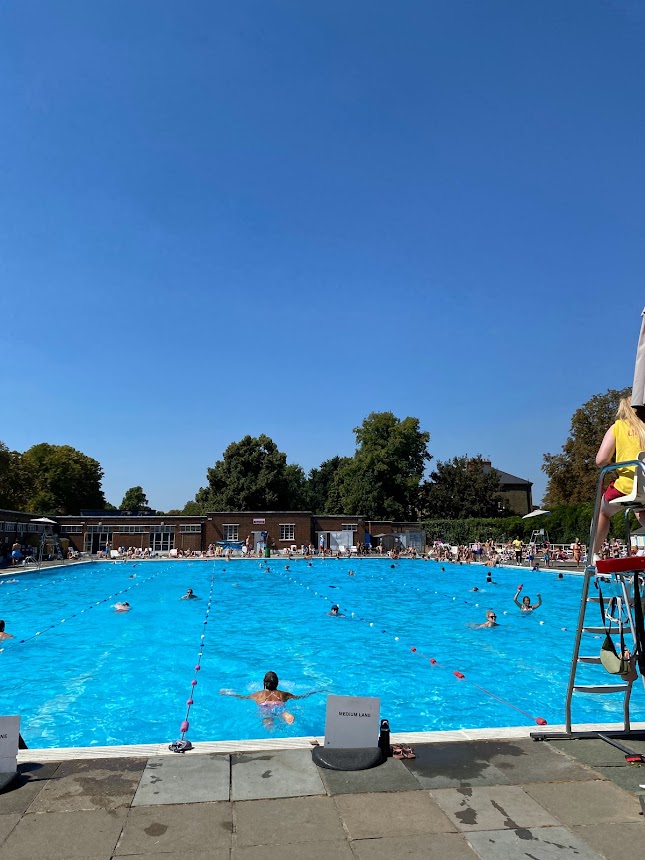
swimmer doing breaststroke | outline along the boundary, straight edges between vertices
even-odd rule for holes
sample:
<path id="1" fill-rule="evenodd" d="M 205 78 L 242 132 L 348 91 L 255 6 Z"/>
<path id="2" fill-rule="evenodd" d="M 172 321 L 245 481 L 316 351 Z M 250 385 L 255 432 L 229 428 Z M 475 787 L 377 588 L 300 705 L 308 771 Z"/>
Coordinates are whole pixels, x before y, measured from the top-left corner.
<path id="1" fill-rule="evenodd" d="M 265 716 L 261 719 L 266 728 L 273 728 L 274 716 L 278 716 L 290 725 L 295 721 L 294 715 L 282 708 L 288 700 L 302 699 L 315 694 L 325 692 L 321 690 L 312 691 L 301 695 L 297 695 L 278 689 L 279 678 L 275 672 L 270 671 L 265 674 L 263 682 L 264 688 L 261 690 L 248 695 L 240 695 L 228 690 L 220 690 L 220 694 L 242 699 L 249 699 L 255 701 Z"/>

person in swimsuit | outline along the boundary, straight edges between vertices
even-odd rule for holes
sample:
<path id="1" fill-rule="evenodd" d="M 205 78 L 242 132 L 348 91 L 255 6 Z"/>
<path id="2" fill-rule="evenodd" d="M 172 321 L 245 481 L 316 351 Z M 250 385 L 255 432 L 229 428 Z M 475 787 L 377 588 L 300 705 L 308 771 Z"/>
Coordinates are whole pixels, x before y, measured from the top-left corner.
<path id="1" fill-rule="evenodd" d="M 198 599 L 198 596 L 194 594 L 193 589 L 189 588 L 186 593 L 186 594 L 181 597 L 181 599 Z"/>
<path id="2" fill-rule="evenodd" d="M 128 612 L 130 609 L 130 605 L 127 601 L 122 603 L 116 603 L 114 606 L 115 611 L 118 612 Z"/>
<path id="3" fill-rule="evenodd" d="M 302 699 L 321 691 L 314 691 L 301 695 L 297 695 L 278 689 L 279 678 L 275 672 L 270 671 L 265 674 L 263 682 L 264 689 L 248 695 L 240 695 L 228 690 L 220 690 L 220 694 L 235 697 L 241 699 L 250 699 L 256 702 L 264 715 L 262 719 L 264 726 L 269 729 L 273 727 L 274 716 L 278 716 L 290 725 L 295 721 L 294 715 L 284 709 L 285 703 L 290 700 Z"/>
<path id="4" fill-rule="evenodd" d="M 483 623 L 477 626 L 477 629 L 490 628 L 498 626 L 496 619 L 497 617 L 493 609 L 489 609 L 486 613 L 486 622 Z"/>
<path id="5" fill-rule="evenodd" d="M 335 604 L 331 606 L 331 611 L 327 613 L 326 612 L 327 616 L 336 617 L 345 617 L 345 615 L 339 612 L 339 606 Z"/>
<path id="6" fill-rule="evenodd" d="M 522 612 L 530 612 L 540 607 L 542 603 L 541 596 L 539 593 L 537 593 L 538 601 L 535 605 L 532 605 L 529 595 L 524 595 L 521 603 L 517 600 L 520 593 L 521 589 L 518 589 L 514 597 L 515 604 L 519 607 Z"/>
<path id="7" fill-rule="evenodd" d="M 4 639 L 14 638 L 13 635 L 5 632 L 5 622 L 4 620 L 0 620 L 0 640 L 6 640 Z"/>

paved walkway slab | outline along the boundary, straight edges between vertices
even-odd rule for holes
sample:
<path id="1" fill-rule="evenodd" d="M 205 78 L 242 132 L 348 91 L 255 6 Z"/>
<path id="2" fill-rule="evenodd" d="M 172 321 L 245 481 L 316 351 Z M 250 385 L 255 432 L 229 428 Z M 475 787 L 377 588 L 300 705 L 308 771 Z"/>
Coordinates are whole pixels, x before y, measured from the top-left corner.
<path id="1" fill-rule="evenodd" d="M 145 764 L 143 760 L 121 759 L 90 761 L 70 761 L 60 764 L 55 775 L 37 796 L 29 808 L 29 812 L 62 812 L 129 807 L 139 783 Z"/>
<path id="2" fill-rule="evenodd" d="M 640 805 L 636 798 L 611 783 L 603 781 L 557 784 L 534 784 L 525 786 L 525 792 L 566 825 L 607 824 L 632 821 L 644 821 L 639 815 Z"/>
<path id="3" fill-rule="evenodd" d="M 590 768 L 571 760 L 568 756 L 550 746 L 550 743 L 538 742 L 528 739 L 509 742 L 488 742 L 480 744 L 482 756 L 498 769 L 511 784 L 516 785 L 533 782 L 588 781 L 600 778 L 598 774 Z"/>
<path id="4" fill-rule="evenodd" d="M 278 752 L 241 754 L 232 756 L 232 783 L 231 800 L 248 800 L 316 795 L 325 795 L 325 790 L 317 768 L 314 764 L 309 750 L 287 750 Z"/>
<path id="5" fill-rule="evenodd" d="M 546 811 L 543 807 L 518 786 L 495 786 L 455 789 L 432 790 L 431 795 L 458 829 L 466 832 L 484 830 L 514 829 L 547 826 L 556 826 L 561 823 Z"/>
<path id="6" fill-rule="evenodd" d="M 639 852 L 643 852 L 642 848 L 644 836 L 645 822 L 641 821 L 637 822 L 614 824 L 598 824 L 583 826 L 571 826 L 571 831 L 607 860 L 622 860 L 639 856 Z"/>
<path id="7" fill-rule="evenodd" d="M 148 761 L 132 802 L 132 806 L 163 804 L 173 804 L 228 801 L 230 792 L 230 756 L 214 755 L 178 755 L 173 758 L 156 758 Z"/>
<path id="8" fill-rule="evenodd" d="M 388 792 L 418 790 L 421 786 L 419 782 L 400 760 L 390 758 L 376 768 L 360 771 L 334 771 L 319 767 L 319 773 L 329 794 Z"/>
<path id="9" fill-rule="evenodd" d="M 545 742 L 545 745 L 551 745 L 571 757 L 592 767 L 599 766 L 606 766 L 621 765 L 625 763 L 625 754 L 608 743 L 597 738 L 582 738 L 567 740 L 556 740 Z M 645 755 L 645 741 L 616 738 L 618 742 L 635 751 Z"/>
<path id="10" fill-rule="evenodd" d="M 393 794 L 380 793 L 357 795 L 337 795 L 334 801 L 351 839 L 406 836 L 432 833 L 453 832 L 457 829 L 433 799 L 429 792 L 420 790 Z"/>
<path id="11" fill-rule="evenodd" d="M 351 843 L 356 860 L 476 860 L 476 855 L 461 834 L 449 833 L 438 833 L 387 838 L 355 840 Z"/>
<path id="12" fill-rule="evenodd" d="M 110 860 L 127 814 L 125 810 L 102 810 L 75 812 L 54 812 L 46 814 L 25 814 L 0 848 L 0 860 Z"/>
<path id="13" fill-rule="evenodd" d="M 402 760 L 401 764 L 407 768 L 423 788 L 456 788 L 464 786 L 508 784 L 508 780 L 502 771 L 494 766 L 484 757 L 482 744 L 474 743 L 446 743 L 415 745 L 414 750 L 417 758 Z"/>
<path id="14" fill-rule="evenodd" d="M 234 848 L 231 853 L 231 860 L 356 860 L 347 840 L 319 843 L 309 843 L 305 845 L 296 843 Z"/>
<path id="15" fill-rule="evenodd" d="M 114 856 L 161 854 L 175 852 L 189 858 L 193 853 L 204 852 L 205 848 L 230 849 L 233 827 L 231 806 L 227 803 L 201 803 L 192 805 L 151 806 L 131 808 Z"/>
<path id="16" fill-rule="evenodd" d="M 469 833 L 467 838 L 479 855 L 482 860 L 536 860 L 604 860 L 600 855 L 567 829 L 562 827 L 529 828 L 528 829 L 483 831 Z"/>
<path id="17" fill-rule="evenodd" d="M 258 845 L 319 842 L 344 840 L 346 836 L 339 814 L 332 799 L 328 797 L 314 796 L 240 802 L 235 803 L 235 842 L 238 847 Z"/>
<path id="18" fill-rule="evenodd" d="M 10 789 L 0 795 L 0 815 L 12 813 L 24 813 L 46 785 L 49 779 L 53 777 L 59 765 L 57 763 L 41 764 L 28 763 L 19 765 L 19 776 Z"/>

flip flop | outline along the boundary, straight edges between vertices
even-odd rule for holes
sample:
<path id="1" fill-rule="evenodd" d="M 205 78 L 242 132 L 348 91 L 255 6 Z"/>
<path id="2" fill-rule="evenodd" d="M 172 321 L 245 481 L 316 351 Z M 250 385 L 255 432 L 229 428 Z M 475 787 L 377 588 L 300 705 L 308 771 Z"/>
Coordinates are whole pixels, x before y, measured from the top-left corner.
<path id="1" fill-rule="evenodd" d="M 411 747 L 403 746 L 402 745 L 401 750 L 403 754 L 403 758 L 408 759 L 415 759 L 416 757 L 414 751 Z"/>
<path id="2" fill-rule="evenodd" d="M 401 747 L 393 746 L 392 750 L 392 754 L 393 758 L 397 759 L 402 760 L 406 757 L 402 748 Z"/>

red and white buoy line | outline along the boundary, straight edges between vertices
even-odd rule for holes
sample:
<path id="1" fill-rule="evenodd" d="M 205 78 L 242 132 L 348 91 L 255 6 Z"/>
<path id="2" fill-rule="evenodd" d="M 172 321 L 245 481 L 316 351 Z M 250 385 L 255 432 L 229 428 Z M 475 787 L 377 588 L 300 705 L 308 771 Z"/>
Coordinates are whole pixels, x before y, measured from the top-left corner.
<path id="1" fill-rule="evenodd" d="M 91 610 L 96 606 L 106 603 L 114 598 L 127 593 L 133 589 L 150 581 L 166 571 L 162 569 L 151 576 L 133 583 L 127 587 L 116 592 L 101 600 L 96 601 L 85 608 L 73 613 L 46 627 L 42 630 L 22 639 L 17 640 L 12 644 L 22 644 L 30 641 L 57 627 L 62 624 Z"/>
<path id="2" fill-rule="evenodd" d="M 451 672 L 458 680 L 467 682 L 485 694 L 518 712 L 532 721 L 539 725 L 547 725 L 547 721 L 542 717 L 536 717 L 493 693 L 489 690 L 477 684 L 468 678 L 461 671 L 455 670 Z M 335 599 L 330 598 L 326 595 L 320 594 L 305 583 L 299 581 L 288 575 L 288 572 L 276 571 L 282 576 L 291 582 L 299 585 L 328 601 L 336 602 Z M 447 667 L 439 663 L 436 659 L 429 657 L 421 652 L 416 647 L 412 646 L 410 648 L 411 653 L 416 654 L 426 660 L 432 665 L 445 670 L 450 671 Z M 374 622 L 371 622 L 367 619 L 357 616 L 352 612 L 351 617 L 355 620 L 368 623 L 370 627 L 374 628 Z M 383 628 L 380 632 L 388 636 L 392 636 L 395 642 L 400 642 L 400 636 L 394 636 Z"/>
<path id="3" fill-rule="evenodd" d="M 190 727 L 189 718 L 191 709 L 194 703 L 194 690 L 198 683 L 194 675 L 190 683 L 190 691 L 188 699 L 186 701 L 186 712 L 185 717 L 180 726 L 180 739 L 170 744 L 169 749 L 174 752 L 182 753 L 192 749 L 192 745 L 190 741 L 184 738 Z M 199 645 L 197 661 L 194 667 L 194 673 L 197 674 L 201 669 L 201 662 L 205 645 L 205 638 L 212 601 L 215 579 L 215 565 L 214 563 L 212 573 L 209 593 L 203 623 L 203 627 Z"/>

